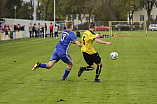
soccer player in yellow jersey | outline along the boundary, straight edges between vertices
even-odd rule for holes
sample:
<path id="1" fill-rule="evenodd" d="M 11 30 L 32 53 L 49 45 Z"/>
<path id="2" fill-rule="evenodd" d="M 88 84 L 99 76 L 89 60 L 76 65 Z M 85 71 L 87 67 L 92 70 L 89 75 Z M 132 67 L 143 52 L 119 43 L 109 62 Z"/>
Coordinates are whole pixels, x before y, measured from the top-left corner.
<path id="1" fill-rule="evenodd" d="M 89 25 L 89 30 L 86 30 L 83 34 L 81 41 L 82 44 L 81 51 L 83 54 L 84 59 L 89 66 L 84 67 L 80 67 L 80 71 L 79 69 L 78 74 L 79 78 L 83 72 L 83 71 L 87 71 L 95 69 L 94 68 L 94 63 L 98 64 L 97 65 L 96 74 L 94 82 L 102 82 L 98 79 L 101 72 L 102 65 L 100 56 L 99 55 L 95 50 L 93 46 L 93 41 L 97 42 L 98 43 L 110 45 L 113 43 L 109 42 L 106 42 L 96 38 L 96 36 L 94 32 L 95 30 L 95 23 L 93 22 L 92 21 Z"/>

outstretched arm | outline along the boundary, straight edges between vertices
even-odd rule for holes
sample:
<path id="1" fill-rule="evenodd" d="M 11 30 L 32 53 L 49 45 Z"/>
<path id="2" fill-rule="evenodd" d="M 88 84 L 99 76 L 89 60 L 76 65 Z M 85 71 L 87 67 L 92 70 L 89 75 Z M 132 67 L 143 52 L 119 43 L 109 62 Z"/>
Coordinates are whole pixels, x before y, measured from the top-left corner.
<path id="1" fill-rule="evenodd" d="M 77 39 L 76 41 L 72 41 L 73 44 L 77 44 L 79 47 L 82 47 L 82 45 Z"/>
<path id="2" fill-rule="evenodd" d="M 95 39 L 96 42 L 99 43 L 103 44 L 112 45 L 112 43 L 110 42 L 106 42 L 99 39 Z"/>

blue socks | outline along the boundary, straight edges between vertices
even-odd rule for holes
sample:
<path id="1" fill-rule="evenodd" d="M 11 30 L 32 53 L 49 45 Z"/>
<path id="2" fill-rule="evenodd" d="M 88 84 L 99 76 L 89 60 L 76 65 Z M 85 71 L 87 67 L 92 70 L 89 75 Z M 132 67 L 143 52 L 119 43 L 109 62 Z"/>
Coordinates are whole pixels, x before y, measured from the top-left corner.
<path id="1" fill-rule="evenodd" d="M 65 71 L 64 75 L 63 75 L 62 79 L 65 79 L 68 75 L 70 73 L 71 69 L 66 68 Z"/>
<path id="2" fill-rule="evenodd" d="M 69 74 L 71 70 L 71 69 L 66 68 L 65 71 L 64 75 L 63 75 L 62 79 L 66 79 L 66 78 Z M 44 64 L 40 64 L 39 67 L 44 68 L 48 67 L 47 66 L 47 63 L 42 63 Z"/>
<path id="3" fill-rule="evenodd" d="M 42 64 L 41 63 L 39 67 L 44 68 L 48 67 L 47 66 L 47 64 L 45 63 Z"/>

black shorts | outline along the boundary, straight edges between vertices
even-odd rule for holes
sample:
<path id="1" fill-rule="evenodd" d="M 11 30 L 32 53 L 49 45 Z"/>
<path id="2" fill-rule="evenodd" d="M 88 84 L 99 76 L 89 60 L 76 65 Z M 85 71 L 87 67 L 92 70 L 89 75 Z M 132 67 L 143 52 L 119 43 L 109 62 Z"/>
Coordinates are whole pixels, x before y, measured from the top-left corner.
<path id="1" fill-rule="evenodd" d="M 97 64 L 101 62 L 101 59 L 98 53 L 93 54 L 91 55 L 85 52 L 83 52 L 84 59 L 89 66 L 90 64 L 90 66 L 94 64 L 92 63 L 96 63 Z"/>

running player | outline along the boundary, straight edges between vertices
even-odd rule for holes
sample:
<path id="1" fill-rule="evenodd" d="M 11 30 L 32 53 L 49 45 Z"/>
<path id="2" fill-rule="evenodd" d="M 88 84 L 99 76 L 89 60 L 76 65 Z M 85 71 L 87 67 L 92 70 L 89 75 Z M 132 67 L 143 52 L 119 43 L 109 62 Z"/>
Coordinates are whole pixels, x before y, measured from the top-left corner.
<path id="1" fill-rule="evenodd" d="M 95 50 L 93 47 L 92 42 L 93 44 L 93 40 L 94 41 L 98 43 L 110 45 L 112 44 L 111 42 L 107 42 L 97 39 L 95 33 L 94 34 L 95 28 L 95 23 L 93 22 L 91 22 L 89 26 L 89 30 L 86 30 L 83 34 L 81 41 L 82 44 L 81 51 L 83 54 L 84 59 L 89 66 L 84 67 L 80 67 L 80 70 L 78 72 L 78 76 L 80 77 L 83 71 L 87 71 L 95 69 L 94 68 L 94 63 L 98 64 L 97 65 L 96 74 L 94 82 L 102 82 L 98 79 L 101 72 L 102 65 L 100 56 L 99 55 Z"/>
<path id="2" fill-rule="evenodd" d="M 67 21 L 66 24 L 66 28 L 63 32 L 60 40 L 56 46 L 54 51 L 50 59 L 49 63 L 44 63 L 42 64 L 39 62 L 33 66 L 32 71 L 33 71 L 38 68 L 41 67 L 41 68 L 45 68 L 50 69 L 52 66 L 53 68 L 53 65 L 61 59 L 63 62 L 68 64 L 68 65 L 65 70 L 65 72 L 62 78 L 60 79 L 63 80 L 69 81 L 69 79 L 67 79 L 67 77 L 71 70 L 73 65 L 73 62 L 69 54 L 68 53 L 69 46 L 71 43 L 71 42 L 78 45 L 80 48 L 82 45 L 77 39 L 74 33 L 72 32 L 73 28 L 73 22 L 71 21 Z"/>

